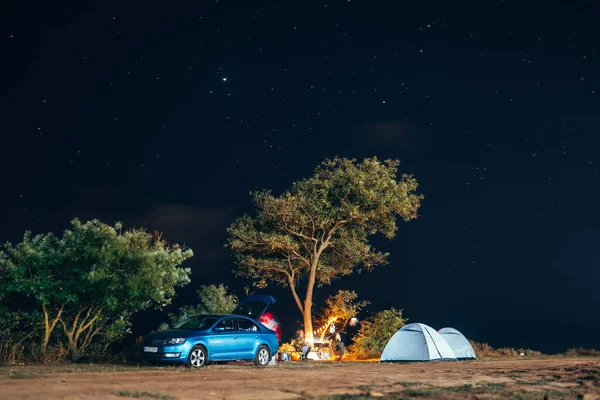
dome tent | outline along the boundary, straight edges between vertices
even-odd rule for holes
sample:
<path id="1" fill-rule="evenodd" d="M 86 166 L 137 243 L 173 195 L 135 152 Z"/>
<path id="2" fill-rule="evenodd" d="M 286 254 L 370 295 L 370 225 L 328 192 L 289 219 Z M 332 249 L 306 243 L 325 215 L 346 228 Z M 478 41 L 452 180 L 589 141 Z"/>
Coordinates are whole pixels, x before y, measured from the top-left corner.
<path id="1" fill-rule="evenodd" d="M 445 340 L 448 344 L 454 353 L 457 359 L 461 360 L 470 359 L 476 359 L 476 355 L 471 345 L 464 335 L 456 329 L 447 327 L 442 329 L 438 332 Z"/>
<path id="2" fill-rule="evenodd" d="M 450 347 L 446 342 L 434 329 L 427 325 L 419 323 L 412 323 L 405 326 L 396 332 L 388 342 L 380 358 L 380 362 L 397 362 L 420 361 L 449 360 L 456 361 L 456 358 Z"/>

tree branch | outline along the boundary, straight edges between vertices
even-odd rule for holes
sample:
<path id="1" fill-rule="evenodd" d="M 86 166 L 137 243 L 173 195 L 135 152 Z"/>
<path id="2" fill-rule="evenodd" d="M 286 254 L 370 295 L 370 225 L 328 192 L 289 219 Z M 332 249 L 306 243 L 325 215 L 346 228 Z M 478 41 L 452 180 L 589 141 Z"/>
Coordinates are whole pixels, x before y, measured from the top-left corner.
<path id="1" fill-rule="evenodd" d="M 80 327 L 84 325 L 88 319 L 90 315 L 93 308 L 93 305 L 90 304 L 88 309 L 87 310 L 85 317 L 81 320 Z M 79 336 L 79 335 L 82 331 L 81 329 L 77 329 L 77 336 Z M 76 321 L 73 326 L 74 331 L 77 326 L 78 326 Z M 84 307 L 82 310 L 83 310 L 86 308 Z"/>
<path id="2" fill-rule="evenodd" d="M 60 321 L 63 326 L 64 330 L 67 335 L 72 335 L 75 331 L 75 329 L 78 323 L 79 317 L 80 319 L 81 312 L 87 308 L 87 306 L 78 311 L 73 321 L 73 327 L 71 330 L 67 329 L 66 324 L 62 318 L 61 317 Z"/>
<path id="3" fill-rule="evenodd" d="M 310 263 L 306 258 L 301 255 L 296 251 L 294 250 L 290 250 L 292 254 L 293 254 L 298 257 L 298 259 L 302 260 L 310 269 L 311 264 Z"/>
<path id="4" fill-rule="evenodd" d="M 306 236 L 306 235 L 300 232 L 298 232 L 290 228 L 288 228 L 287 224 L 284 224 L 284 228 L 287 232 L 292 234 L 298 237 L 305 239 L 309 241 L 317 241 L 317 239 L 313 237 Z"/>
<path id="5" fill-rule="evenodd" d="M 90 329 L 86 334 L 83 341 L 81 346 L 80 347 L 80 351 L 83 353 L 87 347 L 91 344 L 92 339 L 99 333 L 101 329 L 100 328 L 96 328 L 95 330 Z"/>
<path id="6" fill-rule="evenodd" d="M 324 241 L 322 240 L 321 244 L 317 252 L 317 253 L 319 257 L 323 250 L 329 246 L 331 238 L 335 233 L 339 227 L 348 222 L 348 220 L 341 220 L 337 222 L 336 223 L 328 233 Z"/>
<path id="7" fill-rule="evenodd" d="M 287 274 L 288 278 L 288 280 L 294 299 L 302 314 L 304 315 L 304 308 L 300 299 L 296 291 L 295 284 L 295 277 L 293 273 L 291 274 Z M 292 268 L 291 260 L 288 259 L 288 263 L 290 267 L 290 268 L 293 272 L 293 266 Z"/>
<path id="8" fill-rule="evenodd" d="M 59 320 L 61 316 L 65 306 L 63 303 L 57 313 L 56 317 L 53 320 L 50 326 L 50 331 L 52 331 L 55 327 Z M 47 319 L 47 314 L 46 317 Z"/>
<path id="9" fill-rule="evenodd" d="M 82 321 L 82 325 L 78 331 L 78 335 L 85 331 L 87 329 L 98 319 L 102 312 L 103 308 L 101 306 L 93 318 L 84 325 Z M 90 310 L 91 312 L 91 308 L 90 306 Z"/>
<path id="10" fill-rule="evenodd" d="M 314 219 L 314 217 L 308 213 L 304 207 L 300 206 L 299 207 L 309 219 L 310 223 L 311 223 L 312 229 L 313 238 L 315 237 L 316 229 Z"/>
<path id="11" fill-rule="evenodd" d="M 48 313 L 45 304 L 42 304 L 42 308 L 44 316 L 45 327 L 49 328 L 49 322 Z"/>
<path id="12" fill-rule="evenodd" d="M 298 295 L 295 287 L 295 283 L 293 279 L 289 279 L 289 284 L 295 301 L 299 309 L 304 316 L 304 308 L 300 299 Z"/>

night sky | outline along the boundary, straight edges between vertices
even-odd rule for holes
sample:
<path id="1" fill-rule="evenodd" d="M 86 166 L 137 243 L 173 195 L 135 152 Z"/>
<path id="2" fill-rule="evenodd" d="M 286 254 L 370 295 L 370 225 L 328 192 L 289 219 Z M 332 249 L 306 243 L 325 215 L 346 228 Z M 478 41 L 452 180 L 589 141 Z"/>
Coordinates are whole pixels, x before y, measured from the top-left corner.
<path id="1" fill-rule="evenodd" d="M 3 2 L 0 11 L 0 133 L 1 200 L 0 240 L 20 241 L 24 230 L 61 232 L 74 217 L 162 230 L 167 239 L 193 248 L 193 283 L 181 290 L 175 304 L 193 303 L 198 285 L 224 282 L 241 294 L 247 282 L 235 280 L 225 230 L 234 218 L 253 209 L 248 192 L 265 187 L 278 192 L 311 173 L 320 162 L 331 156 L 399 158 L 401 171 L 414 174 L 425 197 L 418 220 L 401 225 L 395 241 L 374 240 L 376 244 L 391 253 L 390 264 L 374 272 L 345 278 L 318 292 L 317 303 L 337 289 L 352 289 L 371 302 L 370 312 L 392 307 L 403 308 L 408 319 L 435 327 L 454 326 L 470 338 L 497 346 L 529 347 L 553 353 L 574 346 L 600 347 L 600 246 L 600 5 L 590 1 L 382 1 L 378 0 L 274 1 L 189 1 L 185 2 Z M 288 289 L 273 288 L 286 335 L 293 334 L 300 316 Z M 138 316 L 133 333 L 142 334 L 165 318 L 154 311 Z"/>

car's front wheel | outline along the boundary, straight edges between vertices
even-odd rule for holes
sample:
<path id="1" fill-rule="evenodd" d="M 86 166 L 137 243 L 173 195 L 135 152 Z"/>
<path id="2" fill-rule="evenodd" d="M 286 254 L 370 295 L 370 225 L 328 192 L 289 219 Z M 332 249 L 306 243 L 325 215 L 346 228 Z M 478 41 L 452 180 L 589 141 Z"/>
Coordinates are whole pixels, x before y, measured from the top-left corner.
<path id="1" fill-rule="evenodd" d="M 268 365 L 270 358 L 270 352 L 267 346 L 263 345 L 261 346 L 260 346 L 257 352 L 254 361 L 255 366 L 264 367 Z"/>
<path id="2" fill-rule="evenodd" d="M 190 368 L 199 368 L 207 364 L 207 354 L 206 350 L 203 346 L 197 345 L 191 349 L 188 358 L 186 365 Z"/>

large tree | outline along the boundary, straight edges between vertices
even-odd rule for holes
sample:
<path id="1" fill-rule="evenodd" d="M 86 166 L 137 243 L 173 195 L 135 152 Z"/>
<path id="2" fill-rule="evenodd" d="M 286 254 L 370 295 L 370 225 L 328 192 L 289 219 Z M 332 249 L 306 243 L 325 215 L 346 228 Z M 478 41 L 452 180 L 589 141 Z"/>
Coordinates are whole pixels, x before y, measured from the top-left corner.
<path id="1" fill-rule="evenodd" d="M 38 309 L 42 328 L 41 348 L 44 353 L 50 337 L 58 323 L 62 328 L 74 359 L 85 351 L 96 337 L 118 338 L 128 330 L 131 315 L 153 305 L 160 307 L 170 303 L 175 294 L 175 288 L 189 283 L 190 270 L 180 265 L 193 254 L 191 250 L 168 244 L 157 235 L 138 229 L 123 231 L 121 225 L 110 226 L 96 220 L 84 223 L 74 219 L 71 228 L 58 237 L 50 233 L 33 236 L 27 232 L 22 242 L 15 245 L 7 243 L 0 252 L 0 275 L 2 279 L 0 292 L 5 298 L 27 296 L 31 305 Z"/>
<path id="2" fill-rule="evenodd" d="M 266 190 L 251 193 L 256 207 L 254 215 L 246 215 L 237 219 L 228 229 L 229 235 L 228 245 L 234 252 L 238 267 L 235 272 L 240 276 L 249 277 L 260 287 L 271 281 L 289 287 L 304 320 L 304 330 L 307 341 L 313 339 L 312 313 L 314 286 L 326 285 L 336 278 L 350 274 L 358 270 L 370 270 L 374 267 L 386 263 L 387 254 L 378 251 L 371 246 L 369 240 L 372 235 L 379 233 L 392 240 L 396 233 L 398 216 L 406 222 L 416 218 L 422 197 L 416 193 L 418 182 L 410 175 L 397 176 L 399 161 L 395 160 L 380 161 L 376 158 L 367 158 L 360 162 L 352 159 L 336 158 L 319 164 L 311 178 L 295 182 L 290 189 L 278 196 Z M 302 298 L 297 286 L 305 279 L 305 290 Z"/>

